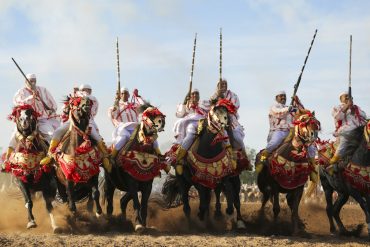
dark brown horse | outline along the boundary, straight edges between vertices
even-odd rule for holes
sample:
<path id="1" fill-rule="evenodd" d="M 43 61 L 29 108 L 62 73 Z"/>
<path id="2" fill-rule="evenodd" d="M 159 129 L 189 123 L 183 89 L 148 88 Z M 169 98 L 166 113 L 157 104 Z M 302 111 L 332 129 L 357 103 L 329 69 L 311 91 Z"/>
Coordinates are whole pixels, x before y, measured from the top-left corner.
<path id="1" fill-rule="evenodd" d="M 11 117 L 16 123 L 17 128 L 12 138 L 11 144 L 15 144 L 15 148 L 10 147 L 5 161 L 5 171 L 13 174 L 16 178 L 19 187 L 25 199 L 25 206 L 28 212 L 28 221 L 27 228 L 33 228 L 37 226 L 32 212 L 33 204 L 31 195 L 37 191 L 41 191 L 50 217 L 52 227 L 54 232 L 58 232 L 60 228 L 56 224 L 52 212 L 53 208 L 52 203 L 56 193 L 56 182 L 54 176 L 55 172 L 53 168 L 48 166 L 40 166 L 39 161 L 46 156 L 48 144 L 42 137 L 40 133 L 37 129 L 37 114 L 30 105 L 23 105 L 14 108 Z"/>
<path id="2" fill-rule="evenodd" d="M 145 105 L 141 108 L 146 108 L 142 115 L 142 121 L 138 123 L 133 122 L 120 125 L 119 129 L 123 129 L 123 135 L 118 134 L 120 142 L 115 144 L 112 153 L 112 157 L 114 166 L 111 173 L 105 173 L 105 197 L 107 201 L 107 216 L 112 215 L 113 209 L 113 199 L 115 188 L 127 193 L 121 198 L 120 203 L 122 214 L 125 219 L 126 215 L 126 209 L 128 201 L 133 200 L 133 206 L 135 214 L 135 231 L 141 231 L 145 230 L 147 221 L 148 201 L 151 193 L 153 180 L 155 177 L 160 175 L 160 170 L 167 167 L 158 148 L 158 141 L 157 143 L 158 132 L 163 131 L 165 124 L 165 116 L 156 108 Z M 138 192 L 141 192 L 141 202 L 139 199 Z M 123 147 L 118 147 L 123 144 Z"/>
<path id="3" fill-rule="evenodd" d="M 291 219 L 292 221 L 293 235 L 297 234 L 299 230 L 299 219 L 298 210 L 304 187 L 309 175 L 314 169 L 308 156 L 308 149 L 316 138 L 320 125 L 313 114 L 308 111 L 296 113 L 295 122 L 294 135 L 283 143 L 276 151 L 274 151 L 268 160 L 267 164 L 263 167 L 262 171 L 258 174 L 257 181 L 258 186 L 263 195 L 261 210 L 261 214 L 263 214 L 265 205 L 270 198 L 273 200 L 273 208 L 274 218 L 276 222 L 280 210 L 279 199 L 279 193 L 286 193 L 287 201 L 292 213 Z M 256 157 L 256 165 L 260 161 L 261 151 Z"/>
<path id="4" fill-rule="evenodd" d="M 222 188 L 227 199 L 227 203 L 226 214 L 230 216 L 234 213 L 234 196 L 240 197 L 234 193 L 234 187 L 230 180 L 230 176 L 234 173 L 237 164 L 230 145 L 225 142 L 228 138 L 225 129 L 228 125 L 228 120 L 229 104 L 225 101 L 221 101 L 213 107 L 208 115 L 207 119 L 199 121 L 198 126 L 198 132 L 185 157 L 178 160 L 178 153 L 176 159 L 176 166 L 183 162 L 183 171 L 180 175 L 177 171 L 177 176 L 169 176 L 163 187 L 162 192 L 164 196 L 165 204 L 169 207 L 180 197 L 183 204 L 183 210 L 190 228 L 190 217 L 191 209 L 189 203 L 189 191 L 192 185 L 197 189 L 200 199 L 198 216 L 200 220 L 204 220 L 208 219 L 211 196 L 211 191 L 217 187 Z M 171 151 L 166 153 L 173 160 L 172 155 L 180 147 L 174 146 Z"/>
<path id="5" fill-rule="evenodd" d="M 368 228 L 368 235 L 370 240 L 370 151 L 370 144 L 369 140 L 370 126 L 370 121 L 368 120 L 367 125 L 355 129 L 347 134 L 347 140 L 349 140 L 348 147 L 343 155 L 344 159 L 334 165 L 335 169 L 333 175 L 328 171 L 329 161 L 335 152 L 335 146 L 333 142 L 321 141 L 317 141 L 318 151 L 318 162 L 320 166 L 320 178 L 325 194 L 327 205 L 326 209 L 328 218 L 330 225 L 330 232 L 336 233 L 335 221 L 339 230 L 339 234 L 348 236 L 359 235 L 363 226 L 358 225 L 356 229 L 348 232 L 340 218 L 340 212 L 343 206 L 351 196 L 358 202 L 365 215 Z M 338 197 L 333 204 L 333 194 L 334 190 L 338 193 Z"/>

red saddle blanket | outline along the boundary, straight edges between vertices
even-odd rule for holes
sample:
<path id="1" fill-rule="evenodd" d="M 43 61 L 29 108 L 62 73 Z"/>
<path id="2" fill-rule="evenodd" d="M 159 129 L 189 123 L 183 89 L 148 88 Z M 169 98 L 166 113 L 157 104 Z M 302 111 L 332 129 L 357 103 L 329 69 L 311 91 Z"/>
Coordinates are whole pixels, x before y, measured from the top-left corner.
<path id="1" fill-rule="evenodd" d="M 135 151 L 127 151 L 121 153 L 118 159 L 119 160 L 119 164 L 123 170 L 129 174 L 134 178 L 140 181 L 149 181 L 160 175 L 160 170 L 165 168 L 166 165 L 160 162 L 157 155 L 143 152 Z"/>
<path id="2" fill-rule="evenodd" d="M 348 166 L 344 169 L 343 174 L 344 179 L 348 182 L 355 188 L 361 192 L 365 194 L 369 194 L 370 192 L 370 167 L 365 167 L 357 165 L 351 162 Z"/>
<path id="3" fill-rule="evenodd" d="M 270 174 L 280 186 L 286 189 L 293 189 L 301 186 L 305 184 L 308 179 L 308 175 L 313 171 L 313 167 L 307 162 L 296 162 L 290 161 L 279 155 L 275 154 L 271 159 L 269 163 Z"/>
<path id="4" fill-rule="evenodd" d="M 33 183 L 38 183 L 41 177 L 44 172 L 50 172 L 51 169 L 50 166 L 40 166 L 41 159 L 45 157 L 45 153 L 43 152 L 32 153 L 24 152 L 15 152 L 10 155 L 9 159 L 5 163 L 5 171 L 11 173 L 25 183 L 28 182 L 27 178 L 29 175 L 33 175 Z"/>
<path id="5" fill-rule="evenodd" d="M 233 174 L 234 170 L 232 169 L 230 160 L 232 159 L 232 155 L 224 150 L 214 158 L 210 159 L 205 158 L 199 155 L 195 152 L 196 148 L 191 148 L 188 152 L 187 159 L 191 166 L 194 172 L 192 179 L 194 183 L 198 183 L 204 186 L 209 188 L 214 189 L 221 180 L 223 178 L 229 175 Z"/>
<path id="6" fill-rule="evenodd" d="M 88 181 L 94 176 L 99 173 L 99 166 L 102 162 L 102 158 L 98 150 L 94 147 L 90 147 L 83 152 L 74 156 L 63 153 L 57 155 L 56 159 L 62 170 L 67 179 L 68 180 L 72 180 L 76 183 L 83 183 Z"/>

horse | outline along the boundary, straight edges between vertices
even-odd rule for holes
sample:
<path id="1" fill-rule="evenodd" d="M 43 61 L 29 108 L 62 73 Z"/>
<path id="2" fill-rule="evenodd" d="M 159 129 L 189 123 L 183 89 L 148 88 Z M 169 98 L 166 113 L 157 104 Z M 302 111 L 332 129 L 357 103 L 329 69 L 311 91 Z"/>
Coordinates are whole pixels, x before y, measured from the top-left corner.
<path id="1" fill-rule="evenodd" d="M 114 149 L 118 147 L 117 142 L 112 151 L 113 167 L 112 172 L 105 174 L 105 181 L 104 192 L 107 203 L 107 215 L 111 217 L 113 210 L 113 198 L 115 189 L 127 192 L 121 199 L 120 204 L 123 218 L 126 219 L 126 206 L 129 201 L 133 199 L 133 206 L 135 214 L 135 231 L 140 232 L 145 230 L 147 223 L 147 219 L 148 201 L 151 193 L 153 180 L 155 177 L 160 176 L 160 171 L 168 168 L 159 150 L 157 141 L 158 133 L 164 130 L 165 122 L 165 116 L 156 108 L 147 104 L 141 107 L 142 115 L 142 119 L 140 123 L 133 122 L 123 123 L 118 127 L 116 131 L 120 130 L 124 135 L 118 138 L 122 138 L 124 146 L 119 149 Z M 141 201 L 139 201 L 138 192 L 141 192 Z"/>
<path id="2" fill-rule="evenodd" d="M 279 193 L 287 193 L 287 202 L 291 210 L 291 216 L 293 235 L 299 234 L 299 219 L 298 210 L 304 187 L 310 173 L 315 169 L 308 156 L 308 148 L 317 137 L 317 133 L 320 128 L 320 124 L 313 113 L 307 110 L 299 110 L 295 115 L 294 127 L 287 138 L 271 155 L 264 166 L 262 170 L 257 177 L 257 184 L 259 189 L 263 195 L 260 212 L 262 217 L 264 214 L 264 208 L 268 200 L 272 198 L 273 204 L 274 221 L 276 222 L 280 211 L 279 198 Z M 260 163 L 261 150 L 256 157 L 256 164 Z"/>
<path id="3" fill-rule="evenodd" d="M 363 225 L 358 225 L 354 230 L 350 231 L 346 229 L 341 220 L 340 216 L 340 212 L 343 206 L 351 196 L 358 202 L 366 217 L 366 222 L 368 226 L 368 238 L 370 239 L 370 167 L 370 144 L 369 140 L 370 126 L 370 119 L 365 126 L 361 126 L 349 132 L 347 138 L 350 142 L 343 156 L 345 159 L 334 165 L 336 169 L 333 175 L 327 169 L 329 165 L 330 158 L 334 155 L 336 147 L 334 143 L 329 141 L 317 141 L 319 171 L 321 183 L 324 191 L 327 205 L 326 210 L 330 226 L 330 232 L 334 234 L 337 230 L 334 223 L 334 219 L 337 224 L 340 235 L 351 236 L 359 235 Z M 333 193 L 335 190 L 338 194 L 338 199 L 333 203 Z"/>
<path id="4" fill-rule="evenodd" d="M 96 216 L 100 217 L 102 213 L 102 209 L 99 200 L 100 195 L 98 181 L 100 171 L 99 167 L 102 162 L 106 165 L 108 152 L 102 139 L 96 131 L 89 126 L 90 118 L 90 111 L 92 103 L 88 97 L 72 97 L 67 98 L 70 110 L 69 115 L 69 120 L 65 122 L 62 126 L 55 131 L 49 149 L 49 158 L 40 162 L 49 164 L 51 156 L 55 161 L 57 182 L 59 195 L 65 200 L 67 199 L 69 209 L 75 217 L 77 213 L 76 203 L 82 199 L 87 198 L 94 200 L 96 208 Z M 91 211 L 93 205 L 88 203 L 88 210 Z"/>
<path id="5" fill-rule="evenodd" d="M 56 194 L 57 188 L 55 178 L 55 171 L 52 167 L 42 166 L 39 163 L 42 158 L 44 158 L 47 152 L 48 143 L 43 138 L 37 127 L 37 121 L 38 113 L 29 105 L 19 105 L 21 106 L 14 107 L 9 119 L 15 121 L 16 125 L 16 131 L 12 138 L 11 144 L 14 144 L 14 150 L 10 147 L 4 162 L 5 166 L 5 172 L 11 173 L 16 179 L 16 181 L 25 199 L 25 206 L 28 212 L 28 218 L 27 229 L 38 227 L 32 212 L 33 205 L 32 196 L 36 191 L 41 191 L 44 199 L 47 211 L 49 215 L 53 232 L 56 233 L 60 231 L 54 219 L 52 202 Z"/>
<path id="6" fill-rule="evenodd" d="M 192 185 L 197 189 L 200 201 L 199 207 L 198 218 L 203 222 L 208 216 L 212 189 L 223 188 L 227 201 L 226 215 L 231 216 L 234 210 L 233 206 L 235 194 L 233 185 L 230 180 L 230 176 L 234 173 L 237 165 L 231 146 L 227 141 L 226 129 L 229 122 L 228 113 L 236 111 L 232 104 L 227 100 L 221 100 L 213 106 L 208 114 L 207 119 L 201 119 L 198 123 L 198 130 L 190 147 L 186 152 L 186 156 L 177 161 L 181 147 L 175 145 L 166 154 L 177 166 L 182 163 L 183 171 L 181 175 L 178 171 L 175 176 L 168 176 L 163 186 L 162 191 L 165 203 L 169 208 L 180 197 L 183 204 L 183 211 L 187 219 L 188 224 L 190 228 L 190 217 L 191 209 L 189 203 L 189 191 Z M 175 160 L 173 156 L 177 151 L 177 157 Z"/>

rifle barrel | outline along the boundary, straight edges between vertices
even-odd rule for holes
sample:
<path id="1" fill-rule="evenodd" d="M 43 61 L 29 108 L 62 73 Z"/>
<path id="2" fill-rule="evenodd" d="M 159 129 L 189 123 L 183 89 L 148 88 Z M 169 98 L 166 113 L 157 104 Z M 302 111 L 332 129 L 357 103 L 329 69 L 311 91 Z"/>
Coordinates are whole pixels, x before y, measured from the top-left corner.
<path id="1" fill-rule="evenodd" d="M 316 29 L 312 40 L 307 54 L 299 76 L 297 81 L 295 85 L 294 84 L 294 89 L 293 96 L 292 96 L 290 105 L 293 105 L 293 101 L 296 94 L 302 78 L 303 72 L 305 68 L 305 66 L 307 62 L 312 47 L 317 33 L 317 29 Z"/>

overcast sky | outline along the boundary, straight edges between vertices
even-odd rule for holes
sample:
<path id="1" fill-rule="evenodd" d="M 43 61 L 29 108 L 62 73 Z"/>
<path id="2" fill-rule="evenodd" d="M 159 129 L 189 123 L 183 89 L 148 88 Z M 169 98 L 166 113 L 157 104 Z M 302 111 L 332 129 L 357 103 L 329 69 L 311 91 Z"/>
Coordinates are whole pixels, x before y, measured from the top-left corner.
<path id="1" fill-rule="evenodd" d="M 116 66 L 115 39 L 119 36 L 120 44 L 121 82 L 131 90 L 137 88 L 142 96 L 158 107 L 167 116 L 165 133 L 160 134 L 159 141 L 163 146 L 172 140 L 176 105 L 182 101 L 188 88 L 194 33 L 198 33 L 193 86 L 199 88 L 201 99 L 207 99 L 214 93 L 218 77 L 219 51 L 219 27 L 223 28 L 223 76 L 228 80 L 230 89 L 239 95 L 241 106 L 239 110 L 240 120 L 246 131 L 245 145 L 258 150 L 265 146 L 268 129 L 268 110 L 277 91 L 285 89 L 290 97 L 307 53 L 314 31 L 319 30 L 303 75 L 298 94 L 306 108 L 315 110 L 323 128 L 321 136 L 329 139 L 335 128 L 330 109 L 339 103 L 338 94 L 348 88 L 349 36 L 353 34 L 352 83 L 354 102 L 370 114 L 370 14 L 370 1 L 275 0 L 236 0 L 232 1 L 200 0 L 147 0 L 98 1 L 66 0 L 0 0 L 0 112 L 1 134 L 0 147 L 6 147 L 14 124 L 6 119 L 12 108 L 12 98 L 16 91 L 24 85 L 24 80 L 10 59 L 14 57 L 26 73 L 36 73 L 38 78 L 38 85 L 47 87 L 61 107 L 62 98 L 70 92 L 74 84 L 89 83 L 93 88 L 93 93 L 99 100 L 99 110 L 96 121 L 104 138 L 109 142 L 113 128 L 106 111 L 112 105 L 116 87 Z"/>

